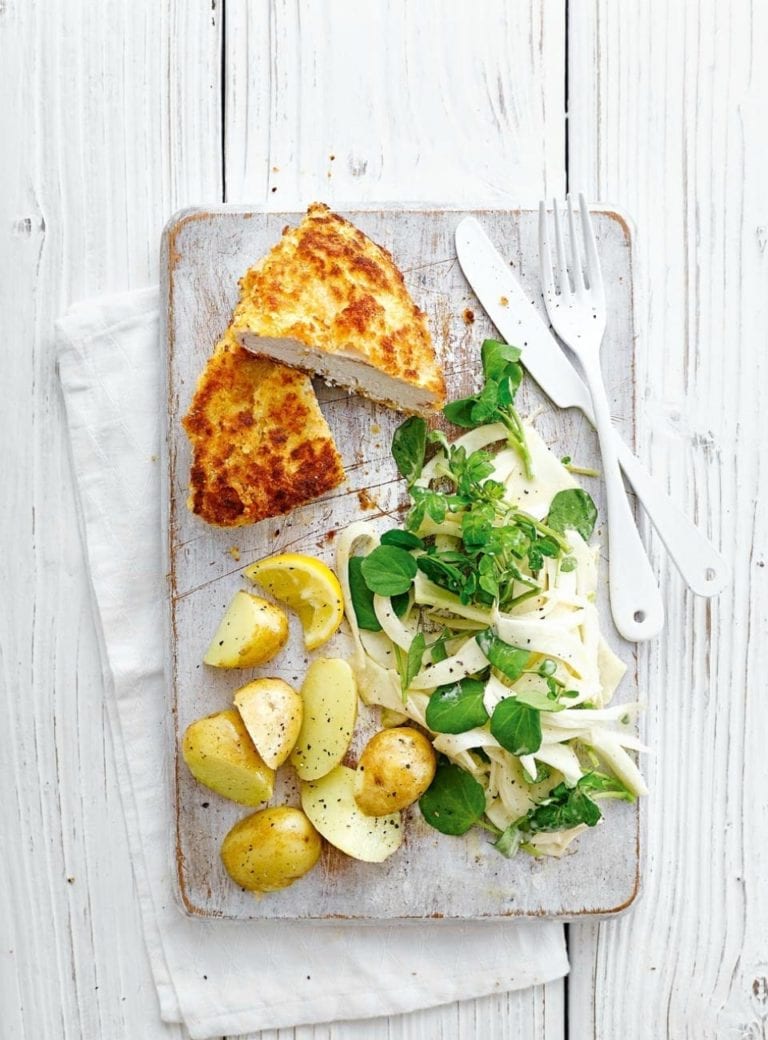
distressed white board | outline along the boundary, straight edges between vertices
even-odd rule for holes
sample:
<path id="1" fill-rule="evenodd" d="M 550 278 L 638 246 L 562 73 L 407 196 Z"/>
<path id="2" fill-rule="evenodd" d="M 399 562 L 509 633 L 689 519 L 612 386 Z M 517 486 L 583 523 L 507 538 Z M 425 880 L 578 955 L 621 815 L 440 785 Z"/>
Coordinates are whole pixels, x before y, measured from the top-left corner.
<path id="1" fill-rule="evenodd" d="M 0 681 L 6 739 L 0 752 L 0 1002 L 3 1040 L 182 1040 L 182 1027 L 163 1024 L 146 953 L 104 703 L 104 691 L 53 348 L 54 322 L 72 302 L 151 283 L 158 277 L 157 241 L 169 212 L 196 199 L 221 197 L 219 90 L 221 21 L 209 4 L 190 5 L 168 0 L 40 3 L 0 1 L 0 311 L 0 435 L 3 445 L 3 490 L 0 499 L 3 607 L 0 611 Z"/>
<path id="2" fill-rule="evenodd" d="M 622 4 L 577 0 L 570 5 L 570 185 L 595 197 L 620 199 L 636 220 L 642 308 L 638 308 L 638 440 L 646 460 L 684 509 L 720 544 L 733 569 L 733 583 L 714 601 L 690 596 L 655 536 L 649 540 L 662 580 L 668 620 L 664 633 L 640 654 L 641 685 L 647 690 L 650 788 L 646 871 L 642 897 L 630 915 L 612 924 L 572 926 L 569 1014 L 573 1036 L 707 1040 L 761 1040 L 768 1035 L 768 712 L 765 707 L 768 666 L 768 478 L 765 409 L 768 392 L 768 224 L 767 65 L 768 7 L 748 0 Z"/>
<path id="3" fill-rule="evenodd" d="M 166 233 L 163 270 L 166 278 L 168 373 L 168 471 L 170 610 L 174 645 L 169 648 L 169 708 L 174 714 L 177 740 L 192 720 L 230 705 L 235 688 L 257 675 L 279 675 L 298 686 L 308 663 L 295 622 L 289 647 L 263 668 L 223 674 L 202 665 L 201 658 L 223 610 L 236 590 L 247 585 L 239 573 L 249 562 L 286 549 L 318 555 L 332 564 L 334 534 L 363 515 L 389 526 L 406 499 L 388 448 L 401 415 L 337 389 L 317 386 L 321 402 L 344 459 L 348 480 L 342 487 L 291 514 L 244 528 L 218 530 L 203 523 L 185 508 L 191 452 L 179 420 L 187 410 L 198 377 L 237 300 L 237 278 L 279 238 L 284 225 L 300 220 L 300 213 L 260 213 L 226 208 L 187 212 L 176 217 Z M 583 836 L 563 859 L 501 858 L 480 830 L 458 839 L 439 834 L 424 823 L 416 806 L 407 812 L 406 843 L 382 865 L 361 864 L 327 848 L 319 867 L 300 882 L 257 902 L 229 881 L 219 860 L 219 846 L 229 827 L 249 812 L 197 785 L 173 747 L 168 752 L 176 757 L 177 858 L 181 899 L 189 912 L 232 917 L 325 918 L 472 918 L 533 915 L 571 916 L 615 912 L 632 902 L 639 880 L 639 809 L 622 803 L 605 804 L 605 824 Z M 477 383 L 480 342 L 492 330 L 456 261 L 452 234 L 463 213 L 454 210 L 366 210 L 345 215 L 392 252 L 416 301 L 426 310 L 451 396 L 461 396 Z M 604 212 L 595 219 L 608 290 L 609 330 L 605 345 L 612 411 L 630 440 L 634 413 L 631 232 L 619 216 Z M 536 215 L 531 211 L 495 211 L 478 215 L 533 298 L 538 292 Z M 580 417 L 550 407 L 530 384 L 523 395 L 523 411 L 542 409 L 536 425 L 556 450 L 588 466 L 599 465 L 594 437 Z M 612 627 L 603 589 L 601 605 L 604 629 L 630 665 L 619 699 L 636 699 L 633 649 L 621 644 Z M 272 802 L 297 801 L 291 769 Z M 350 651 L 343 632 L 319 652 L 326 656 Z M 592 490 L 602 507 L 599 480 Z"/>

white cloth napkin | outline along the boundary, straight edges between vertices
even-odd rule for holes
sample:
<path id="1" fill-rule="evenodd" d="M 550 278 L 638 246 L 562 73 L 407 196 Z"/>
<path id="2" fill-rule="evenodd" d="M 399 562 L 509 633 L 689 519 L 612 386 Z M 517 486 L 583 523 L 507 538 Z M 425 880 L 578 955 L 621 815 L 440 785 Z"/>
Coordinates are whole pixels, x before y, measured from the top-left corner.
<path id="1" fill-rule="evenodd" d="M 76 305 L 59 324 L 58 361 L 66 408 L 101 643 L 105 689 L 147 947 L 165 1022 L 183 1022 L 194 1039 L 275 1027 L 387 1015 L 537 984 L 562 976 L 569 970 L 561 925 L 553 922 L 353 924 L 208 921 L 186 917 L 175 903 L 170 837 L 173 831 L 167 741 L 168 709 L 163 671 L 165 583 L 161 565 L 160 495 L 161 381 L 163 358 L 159 329 L 158 293 L 150 289 Z"/>

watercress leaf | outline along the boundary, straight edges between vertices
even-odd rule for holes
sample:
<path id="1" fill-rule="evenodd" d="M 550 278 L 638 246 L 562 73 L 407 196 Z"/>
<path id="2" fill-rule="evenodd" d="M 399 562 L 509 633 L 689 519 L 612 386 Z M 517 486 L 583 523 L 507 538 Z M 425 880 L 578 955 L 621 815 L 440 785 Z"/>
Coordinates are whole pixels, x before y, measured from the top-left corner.
<path id="1" fill-rule="evenodd" d="M 426 647 L 424 633 L 418 633 L 412 641 L 406 659 L 403 673 L 401 676 L 401 685 L 403 693 L 409 688 L 412 681 L 420 671 L 422 666 L 422 660 Z"/>
<path id="2" fill-rule="evenodd" d="M 515 697 L 517 701 L 539 711 L 558 712 L 564 710 L 567 706 L 552 699 L 544 692 L 535 690 L 515 690 Z"/>
<path id="3" fill-rule="evenodd" d="M 483 702 L 485 684 L 476 679 L 464 678 L 458 682 L 438 687 L 432 694 L 426 710 L 426 724 L 433 732 L 459 734 L 483 725 L 489 718 Z"/>
<path id="4" fill-rule="evenodd" d="M 577 562 L 575 558 L 571 556 L 568 556 L 563 558 L 560 564 L 560 568 L 563 573 L 568 573 L 574 571 L 577 566 Z"/>
<path id="5" fill-rule="evenodd" d="M 427 434 L 427 444 L 437 444 L 443 451 L 447 457 L 450 453 L 450 445 L 444 432 L 440 430 L 430 430 Z"/>
<path id="6" fill-rule="evenodd" d="M 512 823 L 502 834 L 495 844 L 498 851 L 507 856 L 513 856 L 524 842 L 525 838 L 537 833 L 566 830 L 581 824 L 594 827 L 602 816 L 600 809 L 588 795 L 594 774 L 588 774 L 581 778 L 575 787 L 569 789 L 563 782 L 550 791 L 549 795 L 525 815 Z M 603 779 L 610 779 L 596 774 Z"/>
<path id="7" fill-rule="evenodd" d="M 465 584 L 465 576 L 455 565 L 444 562 L 435 556 L 423 555 L 416 560 L 417 567 L 435 584 L 452 592 L 459 593 Z"/>
<path id="8" fill-rule="evenodd" d="M 449 497 L 426 488 L 414 487 L 411 490 L 411 495 L 415 503 L 422 511 L 421 518 L 423 523 L 424 516 L 428 515 L 435 523 L 440 523 L 444 520 L 450 504 Z M 413 524 L 409 523 L 408 527 L 412 532 L 417 529 Z"/>
<path id="9" fill-rule="evenodd" d="M 516 647 L 501 640 L 489 628 L 477 633 L 476 640 L 480 648 L 491 664 L 512 681 L 518 679 L 522 674 L 530 657 L 530 652 L 524 649 Z"/>
<path id="10" fill-rule="evenodd" d="M 382 627 L 377 618 L 373 606 L 373 594 L 367 585 L 361 571 L 364 557 L 350 557 L 348 565 L 348 573 L 352 603 L 359 628 L 367 631 L 378 632 Z"/>
<path id="11" fill-rule="evenodd" d="M 499 406 L 498 393 L 498 384 L 493 381 L 487 381 L 479 395 L 478 394 L 471 410 L 471 417 L 475 425 L 486 423 L 495 418 Z"/>
<path id="12" fill-rule="evenodd" d="M 483 499 L 491 502 L 500 500 L 504 497 L 506 490 L 504 486 L 501 482 L 487 478 L 483 484 L 482 489 L 482 495 Z"/>
<path id="13" fill-rule="evenodd" d="M 500 408 L 507 409 L 511 407 L 514 403 L 519 383 L 509 376 L 506 376 L 499 381 L 498 398 L 498 403 Z"/>
<path id="14" fill-rule="evenodd" d="M 636 801 L 636 797 L 619 779 L 596 771 L 592 771 L 581 778 L 578 783 L 579 788 L 583 791 L 597 797 L 601 796 L 618 798 L 630 802 Z"/>
<path id="15" fill-rule="evenodd" d="M 397 428 L 393 436 L 391 449 L 399 472 L 405 478 L 409 485 L 419 478 L 423 469 L 426 446 L 426 421 L 418 416 L 411 416 Z"/>
<path id="16" fill-rule="evenodd" d="M 445 834 L 460 836 L 467 832 L 483 815 L 485 810 L 485 793 L 481 784 L 465 771 L 453 764 L 442 762 L 438 766 L 432 783 L 420 800 L 420 808 L 425 819 L 432 827 Z"/>
<path id="17" fill-rule="evenodd" d="M 408 591 L 417 571 L 416 560 L 405 550 L 395 546 L 379 545 L 368 556 L 364 557 L 361 566 L 361 572 L 366 584 L 371 591 L 382 596 L 394 596 Z"/>
<path id="18" fill-rule="evenodd" d="M 408 610 L 409 602 L 409 592 L 405 592 L 391 597 L 391 603 L 394 612 L 398 618 L 402 618 Z"/>
<path id="19" fill-rule="evenodd" d="M 424 549 L 424 543 L 421 538 L 408 531 L 400 529 L 392 529 L 383 533 L 380 538 L 381 545 L 393 545 L 407 550 L 420 549 Z"/>
<path id="20" fill-rule="evenodd" d="M 468 397 L 448 403 L 443 409 L 443 414 L 448 421 L 463 428 L 471 428 L 479 424 L 474 419 L 472 414 L 476 399 L 475 397 Z"/>
<path id="21" fill-rule="evenodd" d="M 541 747 L 542 737 L 540 711 L 521 702 L 515 697 L 510 696 L 502 700 L 497 704 L 491 717 L 490 727 L 492 735 L 497 739 L 500 745 L 512 754 L 519 756 L 536 752 Z"/>
<path id="22" fill-rule="evenodd" d="M 494 514 L 494 507 L 489 503 L 479 503 L 462 515 L 462 539 L 467 548 L 486 545 L 491 533 Z"/>
<path id="23" fill-rule="evenodd" d="M 444 550 L 430 549 L 429 555 L 442 561 L 441 562 L 467 566 L 468 558 L 466 554 L 452 550 Z"/>
<path id="24" fill-rule="evenodd" d="M 592 827 L 601 819 L 602 814 L 596 803 L 589 797 L 582 785 L 583 777 L 575 787 L 569 788 L 563 783 L 553 788 L 548 797 L 532 809 L 520 823 L 521 829 L 528 834 L 564 830 L 582 824 Z"/>
<path id="25" fill-rule="evenodd" d="M 488 339 L 483 342 L 481 349 L 481 354 L 483 370 L 486 379 L 493 380 L 499 380 L 506 372 L 508 366 L 517 364 L 521 356 L 521 349 L 497 340 Z"/>
<path id="26" fill-rule="evenodd" d="M 478 594 L 478 579 L 476 573 L 472 572 L 464 576 L 464 582 L 459 595 L 462 603 L 467 604 L 471 602 L 474 598 L 483 599 L 482 595 Z"/>
<path id="27" fill-rule="evenodd" d="M 493 464 L 490 454 L 483 449 L 479 449 L 467 456 L 464 447 L 452 450 L 449 467 L 457 483 L 460 493 L 475 498 L 479 490 L 476 486 L 493 472 Z"/>
<path id="28" fill-rule="evenodd" d="M 569 529 L 576 530 L 586 542 L 591 537 L 597 518 L 597 510 L 591 496 L 581 488 L 570 488 L 559 492 L 553 497 L 546 523 L 552 529 L 562 534 Z"/>
<path id="29" fill-rule="evenodd" d="M 432 645 L 430 651 L 432 664 L 436 664 L 447 659 L 448 653 L 445 644 L 447 637 L 445 633 Z"/>
<path id="30" fill-rule="evenodd" d="M 552 538 L 546 537 L 537 539 L 536 546 L 541 555 L 546 557 L 555 558 L 559 556 L 561 551 L 560 546 Z"/>
<path id="31" fill-rule="evenodd" d="M 519 825 L 519 821 L 513 821 L 502 833 L 500 837 L 494 843 L 494 848 L 507 858 L 512 858 L 519 850 L 523 839 L 523 835 Z"/>
<path id="32" fill-rule="evenodd" d="M 421 528 L 426 516 L 426 502 L 423 498 L 415 501 L 415 503 L 409 511 L 406 517 L 405 522 L 406 529 L 410 532 L 416 532 Z"/>
<path id="33" fill-rule="evenodd" d="M 499 598 L 499 579 L 492 573 L 484 573 L 480 572 L 478 580 L 478 587 L 494 599 Z"/>

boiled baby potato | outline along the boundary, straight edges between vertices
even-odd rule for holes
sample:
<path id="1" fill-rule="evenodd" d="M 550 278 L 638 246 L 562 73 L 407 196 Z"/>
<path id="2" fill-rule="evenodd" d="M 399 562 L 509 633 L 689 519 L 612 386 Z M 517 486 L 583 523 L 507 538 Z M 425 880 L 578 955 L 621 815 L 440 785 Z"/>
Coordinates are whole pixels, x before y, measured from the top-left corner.
<path id="1" fill-rule="evenodd" d="M 234 702 L 256 749 L 269 767 L 276 769 L 285 761 L 296 743 L 300 731 L 303 715 L 303 702 L 300 696 L 288 683 L 278 678 L 260 678 L 243 686 L 235 693 Z"/>
<path id="2" fill-rule="evenodd" d="M 264 663 L 272 658 L 287 642 L 289 628 L 286 614 L 281 608 L 251 593 L 241 590 L 235 594 L 224 615 L 203 658 L 204 663 L 214 667 L 231 669 L 253 667 Z"/>
<path id="3" fill-rule="evenodd" d="M 291 807 L 278 807 L 261 810 L 239 821 L 226 835 L 221 848 L 221 858 L 228 873 L 237 884 L 246 889 L 261 892 L 269 892 L 288 887 L 314 867 L 320 857 L 322 845 L 320 836 L 302 811 Z"/>
<path id="4" fill-rule="evenodd" d="M 341 761 L 349 746 L 357 715 L 357 688 L 351 666 L 344 660 L 319 658 L 310 665 L 301 689 L 304 711 L 300 734 L 289 759 L 301 780 L 316 780 L 328 773 Z"/>
<path id="5" fill-rule="evenodd" d="M 220 795 L 247 806 L 256 806 L 272 797 L 275 772 L 266 765 L 254 747 L 239 713 L 232 708 L 197 720 L 190 725 L 185 732 L 182 743 L 183 758 L 195 779 Z"/>
<path id="6" fill-rule="evenodd" d="M 354 798 L 355 770 L 339 765 L 328 774 L 317 781 L 301 783 L 301 799 L 302 807 L 312 823 L 327 841 L 351 857 L 366 862 L 381 862 L 394 853 L 402 843 L 403 835 L 400 813 L 396 812 L 385 816 L 368 816 L 358 808 Z"/>
<path id="7" fill-rule="evenodd" d="M 431 784 L 436 768 L 436 757 L 431 742 L 421 732 L 409 727 L 398 727 L 377 732 L 368 742 L 361 755 L 356 772 L 354 794 L 357 805 L 366 814 L 379 817 L 406 807 L 416 801 Z"/>

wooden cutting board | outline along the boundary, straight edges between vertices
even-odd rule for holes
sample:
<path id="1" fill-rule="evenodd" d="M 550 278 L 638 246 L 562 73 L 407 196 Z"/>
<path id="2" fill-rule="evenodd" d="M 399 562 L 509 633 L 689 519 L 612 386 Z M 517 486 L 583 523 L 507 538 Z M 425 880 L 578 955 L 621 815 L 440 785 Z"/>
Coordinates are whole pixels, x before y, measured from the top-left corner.
<path id="1" fill-rule="evenodd" d="M 230 826 L 252 811 L 220 798 L 193 780 L 178 752 L 180 736 L 193 719 L 230 706 L 235 688 L 258 675 L 277 675 L 298 686 L 308 663 L 295 617 L 287 649 L 261 669 L 225 672 L 205 667 L 200 661 L 222 612 L 236 589 L 251 586 L 240 576 L 244 566 L 264 556 L 287 550 L 310 553 L 333 565 L 335 534 L 355 519 L 368 518 L 388 528 L 406 500 L 389 451 L 391 436 L 402 417 L 380 406 L 316 382 L 319 399 L 344 460 L 348 481 L 321 499 L 284 516 L 249 527 L 226 530 L 211 528 L 189 513 L 186 506 L 190 450 L 179 421 L 188 408 L 199 375 L 236 302 L 238 278 L 278 240 L 285 225 L 298 223 L 301 213 L 256 213 L 239 207 L 183 211 L 172 219 L 163 235 L 163 272 L 166 307 L 167 391 L 166 524 L 169 587 L 168 712 L 173 721 L 169 763 L 176 776 L 176 832 L 174 839 L 180 901 L 190 914 L 236 918 L 332 919 L 564 917 L 615 913 L 627 907 L 638 891 L 640 872 L 640 809 L 623 803 L 603 802 L 605 822 L 580 837 L 563 859 L 501 858 L 480 828 L 460 839 L 442 835 L 424 824 L 417 806 L 407 811 L 405 845 L 382 865 L 358 863 L 327 847 L 316 870 L 288 889 L 257 899 L 232 884 L 219 861 L 219 847 Z M 464 278 L 455 255 L 453 231 L 466 212 L 410 208 L 344 212 L 364 232 L 391 251 L 415 300 L 426 311 L 451 398 L 471 392 L 479 378 L 479 350 L 482 339 L 495 332 Z M 594 217 L 606 284 L 609 318 L 603 356 L 612 414 L 631 444 L 635 415 L 633 286 L 631 232 L 620 214 L 605 210 Z M 542 313 L 538 276 L 537 214 L 530 210 L 474 212 Z M 557 410 L 528 378 L 520 396 L 520 411 L 535 416 L 535 425 L 555 451 L 581 465 L 600 467 L 595 435 L 578 412 Z M 623 642 L 612 627 L 605 589 L 606 567 L 603 559 L 600 609 L 604 632 L 629 666 L 616 700 L 637 698 L 634 647 Z M 291 769 L 283 767 L 273 803 L 299 803 Z M 350 759 L 375 727 L 375 717 L 364 708 Z M 350 647 L 343 630 L 319 654 L 345 656 Z M 599 479 L 584 481 L 604 517 L 604 502 Z"/>

